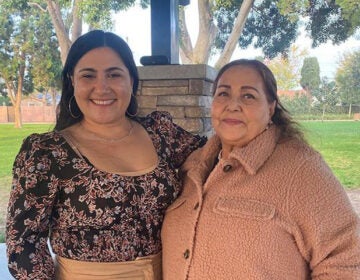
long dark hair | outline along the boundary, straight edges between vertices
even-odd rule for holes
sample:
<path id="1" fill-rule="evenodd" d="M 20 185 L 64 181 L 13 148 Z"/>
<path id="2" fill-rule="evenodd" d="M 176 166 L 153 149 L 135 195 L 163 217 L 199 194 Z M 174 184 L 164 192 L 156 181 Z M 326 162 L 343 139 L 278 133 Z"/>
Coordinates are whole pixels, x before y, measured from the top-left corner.
<path id="1" fill-rule="evenodd" d="M 120 56 L 128 70 L 133 80 L 133 86 L 131 100 L 126 112 L 126 115 L 131 118 L 136 114 L 138 105 L 135 97 L 138 88 L 139 80 L 137 68 L 134 60 L 132 52 L 127 43 L 122 38 L 115 34 L 110 32 L 105 32 L 101 30 L 93 30 L 79 37 L 72 45 L 69 51 L 62 73 L 62 92 L 60 102 L 58 106 L 58 110 L 56 124 L 54 129 L 58 131 L 70 126 L 82 120 L 83 116 L 74 98 L 74 90 L 71 79 L 75 67 L 78 62 L 85 54 L 94 49 L 102 47 L 109 47 Z"/>
<path id="2" fill-rule="evenodd" d="M 271 70 L 263 63 L 257 60 L 253 59 L 239 59 L 230 62 L 222 67 L 219 71 L 213 85 L 213 94 L 214 96 L 217 86 L 218 82 L 224 72 L 228 69 L 234 66 L 242 66 L 249 67 L 253 69 L 260 75 L 264 82 L 265 90 L 266 97 L 269 103 L 275 102 L 276 104 L 274 113 L 271 119 L 276 126 L 280 128 L 281 132 L 281 139 L 295 137 L 302 141 L 306 142 L 302 131 L 298 123 L 293 120 L 290 114 L 286 108 L 282 105 L 279 99 L 277 92 L 277 83 L 275 78 Z"/>

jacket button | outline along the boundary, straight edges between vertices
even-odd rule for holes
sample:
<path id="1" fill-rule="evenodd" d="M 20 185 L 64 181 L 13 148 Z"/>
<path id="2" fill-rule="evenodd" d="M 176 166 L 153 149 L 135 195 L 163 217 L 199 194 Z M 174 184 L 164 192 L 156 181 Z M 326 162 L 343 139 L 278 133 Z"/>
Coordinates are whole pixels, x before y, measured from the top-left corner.
<path id="1" fill-rule="evenodd" d="M 199 206 L 199 203 L 196 203 L 194 207 L 194 210 L 197 210 Z"/>
<path id="2" fill-rule="evenodd" d="M 229 164 L 228 164 L 224 166 L 223 169 L 224 172 L 229 172 L 232 168 L 233 167 Z"/>
<path id="3" fill-rule="evenodd" d="M 187 249 L 186 249 L 183 255 L 184 257 L 184 259 L 188 259 L 190 254 L 190 251 Z"/>

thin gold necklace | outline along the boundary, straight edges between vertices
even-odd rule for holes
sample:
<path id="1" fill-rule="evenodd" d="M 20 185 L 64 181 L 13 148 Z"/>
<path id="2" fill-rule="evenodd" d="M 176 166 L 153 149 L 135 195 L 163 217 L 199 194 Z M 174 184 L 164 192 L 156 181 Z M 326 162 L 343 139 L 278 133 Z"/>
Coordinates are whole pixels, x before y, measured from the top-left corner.
<path id="1" fill-rule="evenodd" d="M 134 126 L 132 122 L 130 120 L 130 126 L 131 126 L 127 134 L 119 138 L 107 138 L 99 136 L 98 134 L 91 131 L 84 127 L 80 121 L 80 126 L 87 132 L 95 138 L 91 140 L 94 140 L 99 141 L 107 143 L 112 143 L 119 142 L 123 140 L 132 134 L 132 133 Z"/>

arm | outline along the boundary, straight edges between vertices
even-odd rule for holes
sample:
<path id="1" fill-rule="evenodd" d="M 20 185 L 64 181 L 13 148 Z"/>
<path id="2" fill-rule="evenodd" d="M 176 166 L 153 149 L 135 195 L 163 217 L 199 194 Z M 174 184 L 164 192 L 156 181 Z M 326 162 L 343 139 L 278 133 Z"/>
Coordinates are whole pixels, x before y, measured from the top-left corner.
<path id="1" fill-rule="evenodd" d="M 17 279 L 52 279 L 54 276 L 54 264 L 47 244 L 48 238 L 50 218 L 53 202 L 56 195 L 56 189 L 50 180 L 50 174 L 51 163 L 38 138 L 34 138 L 28 137 L 24 142 L 15 160 L 13 168 L 13 180 L 8 209 L 6 233 L 6 239 L 8 262 L 8 266 L 11 274 Z"/>
<path id="2" fill-rule="evenodd" d="M 299 168 L 293 179 L 289 203 L 288 207 L 290 214 L 293 218 L 298 229 L 299 235 L 295 237 L 297 243 L 300 251 L 308 262 L 311 271 L 312 279 L 321 280 L 325 280 L 346 279 L 350 280 L 360 279 L 360 229 L 359 218 L 354 211 L 346 194 L 343 188 L 321 157 L 317 155 L 305 161 Z"/>

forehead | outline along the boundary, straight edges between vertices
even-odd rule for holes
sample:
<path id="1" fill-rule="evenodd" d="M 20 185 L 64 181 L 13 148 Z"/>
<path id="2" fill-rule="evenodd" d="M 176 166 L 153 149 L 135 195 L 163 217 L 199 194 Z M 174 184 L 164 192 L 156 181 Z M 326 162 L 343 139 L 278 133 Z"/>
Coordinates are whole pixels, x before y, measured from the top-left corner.
<path id="1" fill-rule="evenodd" d="M 96 48 L 92 50 L 91 50 L 81 57 L 77 64 L 76 64 L 75 68 L 86 66 L 90 66 L 96 68 L 100 68 L 103 66 L 114 65 L 124 65 L 122 58 L 112 49 L 108 47 L 99 47 L 101 48 Z"/>
<path id="2" fill-rule="evenodd" d="M 263 84 L 263 79 L 259 73 L 253 67 L 241 65 L 234 65 L 223 72 L 219 79 L 219 83 L 222 82 L 232 82 L 256 84 Z"/>

